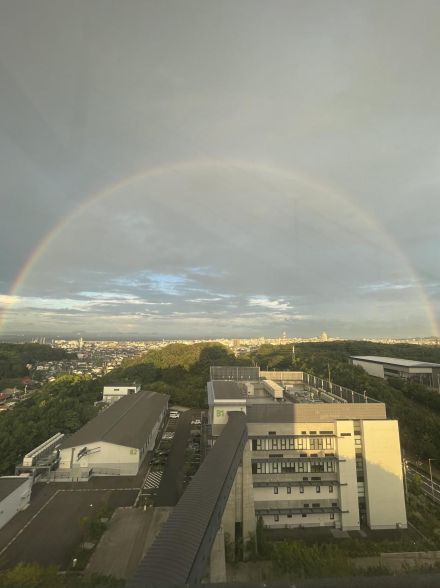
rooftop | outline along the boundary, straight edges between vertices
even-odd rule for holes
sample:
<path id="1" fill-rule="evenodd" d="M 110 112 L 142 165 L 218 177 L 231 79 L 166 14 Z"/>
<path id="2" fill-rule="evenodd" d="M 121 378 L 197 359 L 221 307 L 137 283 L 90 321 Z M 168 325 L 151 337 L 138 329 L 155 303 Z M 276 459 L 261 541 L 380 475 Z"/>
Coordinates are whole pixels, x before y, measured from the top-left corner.
<path id="1" fill-rule="evenodd" d="M 397 358 L 377 356 L 351 356 L 351 359 L 356 359 L 369 362 L 394 365 L 405 367 L 433 367 L 440 368 L 440 364 L 436 363 L 426 362 Z"/>
<path id="2" fill-rule="evenodd" d="M 228 399 L 234 400 L 245 399 L 247 395 L 245 390 L 235 381 L 228 381 L 216 380 L 211 383 L 213 383 L 213 387 L 215 398 L 219 400 Z"/>
<path id="3" fill-rule="evenodd" d="M 157 421 L 161 413 L 167 405 L 169 396 L 154 392 L 142 391 L 136 394 L 127 395 L 101 412 L 70 437 L 63 441 L 61 449 L 78 446 L 101 441 L 140 449 L 145 443 L 147 437 Z"/>
<path id="4" fill-rule="evenodd" d="M 4 477 L 0 477 L 0 501 L 1 501 L 11 494 L 15 490 L 28 481 L 28 477 L 20 476 L 6 476 Z"/>

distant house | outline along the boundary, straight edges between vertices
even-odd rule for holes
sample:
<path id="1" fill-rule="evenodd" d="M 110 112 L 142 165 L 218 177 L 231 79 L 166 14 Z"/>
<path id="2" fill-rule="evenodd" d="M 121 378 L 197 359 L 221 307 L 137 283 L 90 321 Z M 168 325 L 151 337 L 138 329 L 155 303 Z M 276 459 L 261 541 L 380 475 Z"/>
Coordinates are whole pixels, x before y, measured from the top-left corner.
<path id="1" fill-rule="evenodd" d="M 110 403 L 114 402 L 128 395 L 138 393 L 140 390 L 140 385 L 136 383 L 130 384 L 125 383 L 115 384 L 103 387 L 103 401 Z"/>
<path id="2" fill-rule="evenodd" d="M 28 476 L 5 476 L 0 478 L 0 529 L 10 521 L 17 512 L 25 509 L 29 505 L 32 486 L 32 477 Z"/>
<path id="3" fill-rule="evenodd" d="M 432 388 L 440 388 L 440 364 L 405 359 L 377 356 L 351 356 L 352 363 L 361 367 L 369 374 L 381 378 L 399 378 L 414 381 Z"/>
<path id="4" fill-rule="evenodd" d="M 73 479 L 82 479 L 91 474 L 96 475 L 136 475 L 148 452 L 154 448 L 156 438 L 167 412 L 169 396 L 154 392 L 142 391 L 135 394 L 128 394 L 109 406 L 70 437 L 64 439 L 60 447 L 60 460 L 59 471 L 65 470 L 66 475 Z"/>

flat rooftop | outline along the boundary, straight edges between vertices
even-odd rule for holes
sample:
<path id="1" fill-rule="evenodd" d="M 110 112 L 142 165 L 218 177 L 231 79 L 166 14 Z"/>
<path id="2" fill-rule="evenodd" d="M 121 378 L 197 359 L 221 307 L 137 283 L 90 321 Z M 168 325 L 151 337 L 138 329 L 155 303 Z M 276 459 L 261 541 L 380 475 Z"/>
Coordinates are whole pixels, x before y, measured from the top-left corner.
<path id="1" fill-rule="evenodd" d="M 235 381 L 214 380 L 212 381 L 215 398 L 219 400 L 228 400 L 226 399 L 236 400 L 245 399 L 247 395 L 245 389 L 241 387 L 239 383 Z"/>
<path id="2" fill-rule="evenodd" d="M 351 359 L 355 359 L 368 362 L 392 365 L 395 365 L 403 367 L 413 367 L 411 368 L 424 367 L 422 368 L 431 367 L 440 368 L 440 364 L 436 363 L 418 361 L 398 358 L 378 356 L 351 356 Z"/>

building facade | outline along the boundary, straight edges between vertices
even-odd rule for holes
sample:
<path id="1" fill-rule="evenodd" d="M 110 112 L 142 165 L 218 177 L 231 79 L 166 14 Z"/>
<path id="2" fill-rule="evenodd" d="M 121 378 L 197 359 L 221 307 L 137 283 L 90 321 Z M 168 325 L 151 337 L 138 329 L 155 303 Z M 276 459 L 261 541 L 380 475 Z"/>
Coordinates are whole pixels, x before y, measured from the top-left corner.
<path id="1" fill-rule="evenodd" d="M 261 372 L 252 374 L 253 379 L 243 377 L 209 381 L 208 386 L 209 420 L 214 443 L 228 419 L 228 412 L 238 410 L 246 413 L 249 444 L 243 455 L 243 472 L 249 472 L 247 479 L 251 492 L 246 498 L 246 508 L 251 508 L 254 522 L 261 517 L 265 526 L 274 528 L 327 526 L 345 530 L 356 530 L 365 525 L 372 529 L 394 529 L 407 527 L 398 425 L 397 421 L 387 419 L 385 405 L 352 391 L 301 372 Z M 221 368 L 213 368 L 212 376 L 222 375 Z M 243 479 L 236 484 L 242 486 L 246 483 Z M 229 521 L 227 528 L 233 529 Z"/>
<path id="2" fill-rule="evenodd" d="M 103 401 L 107 403 L 111 403 L 115 402 L 119 400 L 125 396 L 138 393 L 140 390 L 140 385 L 136 384 L 128 385 L 126 383 L 122 384 L 116 384 L 109 386 L 104 386 L 103 391 Z"/>

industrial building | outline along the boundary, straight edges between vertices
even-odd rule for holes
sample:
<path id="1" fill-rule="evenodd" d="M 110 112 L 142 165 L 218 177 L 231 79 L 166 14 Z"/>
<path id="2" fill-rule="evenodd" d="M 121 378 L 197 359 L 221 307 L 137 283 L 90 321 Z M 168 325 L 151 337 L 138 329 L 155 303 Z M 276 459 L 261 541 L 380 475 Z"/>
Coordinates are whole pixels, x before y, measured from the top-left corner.
<path id="1" fill-rule="evenodd" d="M 138 393 L 140 390 L 140 385 L 136 383 L 130 384 L 124 383 L 119 384 L 115 384 L 103 387 L 103 401 L 107 403 L 111 403 L 115 402 L 119 400 L 125 396 Z"/>
<path id="2" fill-rule="evenodd" d="M 265 526 L 274 528 L 327 526 L 343 530 L 356 530 L 365 525 L 372 529 L 407 528 L 398 422 L 387 418 L 385 405 L 364 395 L 302 372 L 260 372 L 259 368 L 212 367 L 208 387 L 209 421 L 214 444 L 234 411 L 246 414 L 248 439 L 224 513 L 222 523 L 223 530 L 234 540 L 237 523 L 241 526 L 244 541 L 255 531 L 257 518 L 261 517 Z"/>
<path id="3" fill-rule="evenodd" d="M 59 468 L 55 479 L 88 480 L 91 475 L 136 475 L 148 452 L 152 450 L 162 423 L 167 413 L 169 396 L 154 392 L 142 391 L 135 394 L 126 395 L 105 409 L 70 437 L 64 439 L 60 447 Z"/>
<path id="4" fill-rule="evenodd" d="M 388 357 L 374 356 L 351 356 L 352 363 L 361 367 L 369 374 L 381 378 L 400 378 L 416 382 L 432 388 L 440 389 L 440 364 Z"/>
<path id="5" fill-rule="evenodd" d="M 0 477 L 0 529 L 10 521 L 17 512 L 25 509 L 29 505 L 33 481 L 31 476 L 25 475 L 20 476 L 6 476 Z"/>

